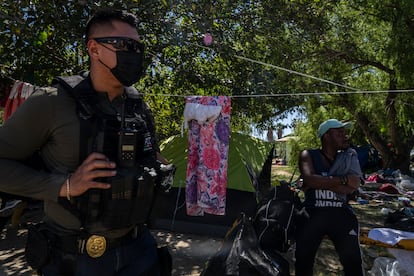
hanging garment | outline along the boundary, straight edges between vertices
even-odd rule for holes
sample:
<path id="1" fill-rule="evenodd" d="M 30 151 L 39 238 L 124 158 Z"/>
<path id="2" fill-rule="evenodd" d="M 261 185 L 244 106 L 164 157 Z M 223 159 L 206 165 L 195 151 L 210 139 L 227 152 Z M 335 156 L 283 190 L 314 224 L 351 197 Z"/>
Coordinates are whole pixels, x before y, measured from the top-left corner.
<path id="1" fill-rule="evenodd" d="M 20 81 L 16 81 L 11 90 L 8 98 L 6 102 L 3 114 L 3 121 L 6 121 L 23 102 L 35 91 L 35 87 L 31 84 L 24 82 Z"/>
<path id="2" fill-rule="evenodd" d="M 224 215 L 226 204 L 227 168 L 230 127 L 230 115 L 231 99 L 226 96 L 207 96 L 203 97 L 190 97 L 186 99 L 186 105 L 184 113 L 185 120 L 188 124 L 189 128 L 188 135 L 188 159 L 186 179 L 186 200 L 187 214 L 191 216 L 201 216 L 205 213 L 217 215 Z"/>

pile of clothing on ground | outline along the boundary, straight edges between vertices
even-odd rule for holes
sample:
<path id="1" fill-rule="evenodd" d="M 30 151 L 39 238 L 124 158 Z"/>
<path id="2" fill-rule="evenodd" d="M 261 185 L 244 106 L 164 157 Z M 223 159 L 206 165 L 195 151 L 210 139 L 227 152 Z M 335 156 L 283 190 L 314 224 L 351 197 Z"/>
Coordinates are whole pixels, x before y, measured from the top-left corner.
<path id="1" fill-rule="evenodd" d="M 367 177 L 365 182 L 359 190 L 359 197 L 366 200 L 381 200 L 393 202 L 396 208 L 382 208 L 381 211 L 386 217 L 384 226 L 390 228 L 405 231 L 414 231 L 414 208 L 412 203 L 414 199 L 414 178 L 410 176 L 402 174 L 399 170 L 385 170 L 373 174 Z"/>
<path id="2" fill-rule="evenodd" d="M 360 189 L 359 194 L 360 198 L 367 201 L 378 200 L 391 202 L 394 207 L 388 208 L 383 208 L 379 211 L 385 215 L 384 228 L 375 228 L 370 230 L 368 237 L 387 245 L 389 253 L 396 258 L 392 258 L 381 256 L 376 259 L 372 268 L 369 272 L 369 275 L 414 275 L 414 207 L 412 203 L 414 200 L 414 178 L 410 176 L 402 174 L 399 170 L 392 170 L 388 169 L 379 171 L 371 175 L 367 176 L 364 184 Z M 398 242 L 389 238 L 391 237 L 397 237 Z"/>
<path id="3" fill-rule="evenodd" d="M 362 186 L 359 191 L 361 198 L 368 199 L 393 199 L 397 198 L 401 203 L 406 205 L 410 205 L 411 198 L 414 198 L 414 177 L 407 175 L 401 173 L 400 170 L 394 170 L 388 169 L 386 170 L 381 170 L 377 172 L 366 177 L 365 183 Z"/>

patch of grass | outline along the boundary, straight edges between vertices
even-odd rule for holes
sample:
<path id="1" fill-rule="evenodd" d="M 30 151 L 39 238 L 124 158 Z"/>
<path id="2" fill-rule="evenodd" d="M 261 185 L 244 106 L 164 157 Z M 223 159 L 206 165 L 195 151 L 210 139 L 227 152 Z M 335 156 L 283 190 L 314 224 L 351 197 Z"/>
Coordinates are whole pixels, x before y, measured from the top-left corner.
<path id="1" fill-rule="evenodd" d="M 277 181 L 284 180 L 290 182 L 288 181 L 293 181 L 297 180 L 300 174 L 299 173 L 298 169 L 294 168 L 295 167 L 286 166 L 274 165 L 272 168 L 272 183 L 276 182 Z"/>

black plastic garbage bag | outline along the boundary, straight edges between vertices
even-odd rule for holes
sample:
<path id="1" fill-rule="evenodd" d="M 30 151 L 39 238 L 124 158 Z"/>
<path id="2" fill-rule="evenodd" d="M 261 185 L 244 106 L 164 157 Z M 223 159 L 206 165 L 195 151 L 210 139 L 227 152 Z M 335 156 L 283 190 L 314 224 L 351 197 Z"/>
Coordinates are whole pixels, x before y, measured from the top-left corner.
<path id="1" fill-rule="evenodd" d="M 261 248 L 251 221 L 243 213 L 240 219 L 236 221 L 234 225 L 229 231 L 224 239 L 223 244 L 219 251 L 209 259 L 204 270 L 200 276 L 240 275 L 238 276 L 276 276 L 289 275 L 289 264 L 277 251 L 265 251 Z"/>

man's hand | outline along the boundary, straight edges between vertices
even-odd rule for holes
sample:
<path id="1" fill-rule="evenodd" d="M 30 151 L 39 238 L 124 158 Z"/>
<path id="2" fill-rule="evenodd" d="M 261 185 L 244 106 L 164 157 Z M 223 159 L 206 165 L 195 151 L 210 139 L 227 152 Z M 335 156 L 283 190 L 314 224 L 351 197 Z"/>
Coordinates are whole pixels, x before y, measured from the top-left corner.
<path id="1" fill-rule="evenodd" d="M 348 185 L 354 191 L 359 189 L 361 182 L 361 178 L 359 176 L 355 175 L 347 175 L 347 181 L 348 179 L 347 187 Z"/>
<path id="2" fill-rule="evenodd" d="M 108 160 L 106 156 L 100 153 L 91 153 L 77 169 L 69 178 L 69 195 L 68 192 L 67 181 L 64 182 L 61 188 L 59 195 L 65 197 L 77 196 L 81 195 L 91 188 L 106 189 L 110 188 L 110 184 L 96 181 L 97 177 L 98 178 L 110 177 L 116 175 L 116 169 L 115 171 L 116 163 Z"/>

